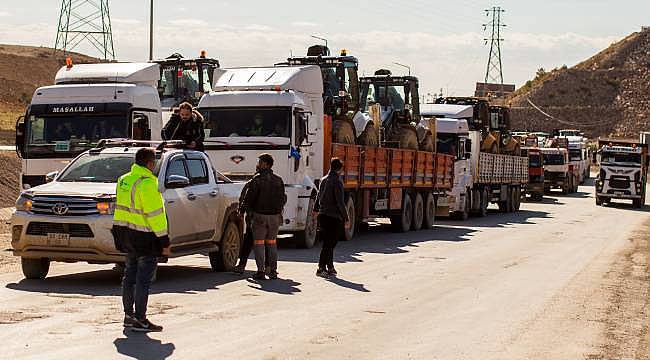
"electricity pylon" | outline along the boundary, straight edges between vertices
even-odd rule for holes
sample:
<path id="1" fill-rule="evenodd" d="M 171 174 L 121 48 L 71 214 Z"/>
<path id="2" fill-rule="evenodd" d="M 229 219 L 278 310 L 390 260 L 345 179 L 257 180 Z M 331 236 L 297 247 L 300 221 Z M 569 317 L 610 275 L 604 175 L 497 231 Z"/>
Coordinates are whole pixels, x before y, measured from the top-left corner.
<path id="1" fill-rule="evenodd" d="M 108 0 L 62 0 L 61 9 L 57 29 L 57 35 L 55 45 L 55 50 L 59 50 L 65 53 L 72 51 L 79 45 L 84 42 L 90 43 L 101 55 L 106 60 L 115 58 Z"/>

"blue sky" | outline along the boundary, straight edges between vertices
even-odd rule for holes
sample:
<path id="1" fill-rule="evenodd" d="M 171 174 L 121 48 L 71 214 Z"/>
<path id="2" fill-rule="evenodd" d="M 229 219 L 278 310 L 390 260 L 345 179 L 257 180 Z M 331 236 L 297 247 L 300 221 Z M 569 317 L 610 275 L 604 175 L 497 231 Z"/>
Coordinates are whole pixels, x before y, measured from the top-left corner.
<path id="1" fill-rule="evenodd" d="M 443 91 L 451 95 L 467 95 L 473 91 L 474 83 L 484 78 L 488 52 L 481 25 L 487 21 L 483 9 L 496 5 L 505 9 L 502 51 L 505 81 L 519 86 L 532 77 L 539 67 L 550 68 L 574 64 L 585 59 L 613 42 L 649 24 L 650 1 L 555 0 L 537 1 L 520 0 L 486 1 L 459 0 L 451 1 L 396 0 L 354 1 L 333 0 L 316 2 L 287 0 L 279 1 L 221 1 L 197 0 L 190 2 L 156 0 L 156 57 L 164 57 L 176 50 L 189 57 L 205 49 L 225 66 L 268 65 L 288 57 L 290 51 L 301 55 L 314 40 L 309 35 L 316 34 L 329 39 L 331 50 L 345 49 L 359 58 L 362 71 L 369 74 L 378 68 L 389 68 L 396 74 L 405 71 L 392 63 L 396 61 L 410 65 L 414 74 L 420 76 L 422 93 Z M 9 6 L 0 1 L 0 43 L 53 46 L 60 4 L 59 0 L 22 0 Z M 146 60 L 148 55 L 148 0 L 112 0 L 110 8 L 117 56 L 121 60 L 135 61 Z M 81 47 L 82 51 L 94 55 L 89 49 Z"/>

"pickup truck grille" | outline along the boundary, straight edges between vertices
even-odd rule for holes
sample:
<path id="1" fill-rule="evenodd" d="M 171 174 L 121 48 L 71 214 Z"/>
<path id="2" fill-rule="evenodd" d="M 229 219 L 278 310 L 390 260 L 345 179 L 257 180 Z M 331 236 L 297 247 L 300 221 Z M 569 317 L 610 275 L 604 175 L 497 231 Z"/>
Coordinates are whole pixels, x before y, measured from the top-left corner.
<path id="1" fill-rule="evenodd" d="M 89 198 L 75 197 L 49 196 L 35 196 L 33 199 L 32 212 L 37 214 L 67 216 L 75 216 L 94 215 L 98 214 L 97 203 L 95 200 Z M 65 211 L 61 213 L 63 209 Z"/>
<path id="2" fill-rule="evenodd" d="M 39 222 L 29 222 L 26 233 L 29 235 L 42 236 L 47 236 L 48 233 L 61 233 L 70 234 L 70 237 L 84 237 L 88 238 L 95 237 L 89 225 L 85 224 L 65 223 Z"/>
<path id="3" fill-rule="evenodd" d="M 609 185 L 611 188 L 620 189 L 629 189 L 630 185 L 630 181 L 629 178 L 621 177 L 611 177 L 609 181 Z"/>

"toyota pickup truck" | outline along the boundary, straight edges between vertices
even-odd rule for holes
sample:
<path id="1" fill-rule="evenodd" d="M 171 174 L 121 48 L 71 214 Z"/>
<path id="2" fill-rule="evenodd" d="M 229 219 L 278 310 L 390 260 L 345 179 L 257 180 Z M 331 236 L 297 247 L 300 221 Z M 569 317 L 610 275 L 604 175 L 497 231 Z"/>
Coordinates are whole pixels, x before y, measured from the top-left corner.
<path id="1" fill-rule="evenodd" d="M 154 173 L 158 176 L 159 190 L 163 195 L 167 215 L 172 257 L 208 252 L 211 268 L 216 271 L 230 270 L 235 266 L 243 237 L 243 220 L 237 215 L 238 199 L 243 184 L 233 182 L 215 170 L 207 156 L 201 152 L 170 147 L 164 143 L 120 140 L 106 141 L 98 147 L 82 153 L 61 171 L 48 174 L 48 183 L 22 191 L 16 203 L 16 209 L 11 219 L 13 255 L 20 256 L 24 276 L 29 279 L 44 279 L 47 275 L 51 262 L 86 262 L 94 264 L 123 263 L 125 257 L 115 247 L 111 231 L 118 177 L 129 171 L 135 160 L 135 152 L 142 147 L 156 147 L 158 161 Z"/>

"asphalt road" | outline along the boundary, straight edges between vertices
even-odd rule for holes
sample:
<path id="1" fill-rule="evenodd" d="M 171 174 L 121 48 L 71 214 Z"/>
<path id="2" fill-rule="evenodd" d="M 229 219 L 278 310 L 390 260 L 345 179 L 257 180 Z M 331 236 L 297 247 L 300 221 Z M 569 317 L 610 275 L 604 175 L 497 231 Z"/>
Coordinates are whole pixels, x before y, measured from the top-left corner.
<path id="1" fill-rule="evenodd" d="M 280 280 L 257 282 L 240 275 L 211 273 L 207 257 L 199 256 L 176 259 L 161 267 L 150 298 L 150 319 L 165 326 L 164 332 L 145 335 L 123 332 L 119 280 L 108 266 L 55 263 L 45 281 L 26 281 L 19 272 L 0 275 L 0 340 L 3 344 L 1 357 L 13 359 L 32 358 L 55 359 L 83 358 L 102 359 L 130 358 L 229 359 L 579 359 L 598 353 L 604 339 L 608 293 L 603 284 L 615 263 L 631 245 L 630 239 L 650 215 L 626 205 L 595 207 L 590 185 L 574 195 L 547 197 L 543 203 L 522 203 L 522 211 L 514 214 L 491 213 L 487 218 L 472 218 L 468 222 L 440 221 L 434 230 L 397 234 L 377 226 L 350 242 L 340 244 L 335 253 L 339 277 L 328 281 L 314 276 L 319 250 L 281 249 Z"/>

